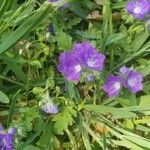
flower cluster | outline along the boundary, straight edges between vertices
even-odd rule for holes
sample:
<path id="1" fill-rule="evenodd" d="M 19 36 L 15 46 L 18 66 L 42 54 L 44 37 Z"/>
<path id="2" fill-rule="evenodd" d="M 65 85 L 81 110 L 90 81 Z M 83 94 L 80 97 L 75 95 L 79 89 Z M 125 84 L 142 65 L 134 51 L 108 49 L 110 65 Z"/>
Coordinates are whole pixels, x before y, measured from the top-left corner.
<path id="1" fill-rule="evenodd" d="M 128 12 L 129 13 L 133 15 L 133 17 L 140 20 L 146 18 L 144 17 L 150 13 L 150 1 L 148 0 L 133 0 L 135 1 L 130 1 L 128 2 L 126 7 Z"/>
<path id="2" fill-rule="evenodd" d="M 14 148 L 13 143 L 14 139 L 13 141 L 14 136 L 16 133 L 16 128 L 9 128 L 6 134 L 6 131 L 5 133 L 2 125 L 0 122 L 0 150 L 13 150 Z"/>
<path id="3" fill-rule="evenodd" d="M 120 91 L 123 86 L 129 89 L 131 92 L 136 93 L 142 90 L 143 88 L 143 82 L 142 84 L 143 79 L 143 75 L 136 71 L 132 70 L 131 69 L 126 67 L 127 66 L 124 66 L 120 68 L 119 74 L 118 76 L 114 76 L 112 75 L 108 76 L 108 77 L 103 87 L 103 90 L 107 93 L 109 97 L 113 96 L 117 96 L 118 95 Z"/>
<path id="4" fill-rule="evenodd" d="M 81 74 L 87 70 L 96 71 L 101 72 L 103 68 L 105 57 L 106 56 L 100 53 L 88 42 L 81 42 L 83 43 L 78 43 L 74 45 L 73 49 L 71 51 L 62 53 L 59 58 L 59 62 L 58 69 L 65 77 L 68 80 L 77 82 L 80 80 Z"/>

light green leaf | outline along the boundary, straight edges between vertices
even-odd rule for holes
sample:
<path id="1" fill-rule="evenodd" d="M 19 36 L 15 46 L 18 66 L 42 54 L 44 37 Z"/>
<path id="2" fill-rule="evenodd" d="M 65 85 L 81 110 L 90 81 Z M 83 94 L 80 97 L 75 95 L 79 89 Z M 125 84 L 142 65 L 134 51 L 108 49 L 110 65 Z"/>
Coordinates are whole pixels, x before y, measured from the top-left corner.
<path id="1" fill-rule="evenodd" d="M 1 54 L 13 46 L 28 33 L 32 30 L 38 25 L 46 18 L 48 17 L 50 12 L 49 11 L 50 5 L 48 3 L 44 3 L 36 12 L 35 14 L 30 17 L 21 25 L 4 41 L 0 44 L 0 54 Z"/>
<path id="2" fill-rule="evenodd" d="M 69 125 L 72 125 L 74 120 L 73 121 L 73 117 L 76 117 L 77 113 L 73 108 L 74 107 L 68 106 L 67 106 L 61 111 L 63 112 L 61 112 L 54 117 L 53 120 L 55 122 L 54 126 L 55 132 L 62 135 L 63 133 L 63 131 L 67 130 Z"/>
<path id="3" fill-rule="evenodd" d="M 64 32 L 59 32 L 58 34 L 57 32 L 56 40 L 57 38 L 58 45 L 60 50 L 66 51 L 71 49 L 72 45 L 72 37 Z"/>
<path id="4" fill-rule="evenodd" d="M 141 147 L 140 147 L 132 142 L 125 139 L 119 141 L 115 140 L 112 140 L 115 145 L 122 146 L 126 148 L 130 148 L 132 150 L 145 150 Z"/>
<path id="5" fill-rule="evenodd" d="M 86 105 L 82 107 L 85 109 L 90 110 L 96 113 L 108 114 L 112 114 L 112 117 L 117 118 L 115 119 L 124 118 L 137 117 L 137 116 L 136 114 L 126 110 L 123 109 L 123 107 L 121 111 L 119 108 L 109 107 L 110 106 L 95 105 Z"/>
<path id="6" fill-rule="evenodd" d="M 5 104 L 9 103 L 9 99 L 0 89 L 0 102 L 3 103 L 7 103 Z"/>
<path id="7" fill-rule="evenodd" d="M 113 43 L 115 43 L 124 38 L 126 36 L 122 33 L 116 33 L 110 36 L 106 39 L 105 46 L 107 46 Z"/>
<path id="8" fill-rule="evenodd" d="M 36 60 L 34 60 L 30 62 L 31 66 L 38 68 L 42 68 L 42 63 L 41 65 L 40 61 Z"/>
<path id="9" fill-rule="evenodd" d="M 140 100 L 140 104 L 138 105 L 142 106 L 145 106 L 150 105 L 150 95 L 143 95 L 145 96 L 141 96 Z"/>

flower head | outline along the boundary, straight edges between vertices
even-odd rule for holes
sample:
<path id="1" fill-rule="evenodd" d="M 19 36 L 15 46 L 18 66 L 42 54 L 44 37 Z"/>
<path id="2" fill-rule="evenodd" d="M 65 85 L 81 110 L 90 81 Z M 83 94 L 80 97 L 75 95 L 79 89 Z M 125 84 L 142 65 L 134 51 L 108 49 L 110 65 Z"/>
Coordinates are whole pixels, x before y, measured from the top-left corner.
<path id="1" fill-rule="evenodd" d="M 93 71 L 102 71 L 104 63 L 105 57 L 106 56 L 100 53 L 88 42 L 81 42 L 83 43 L 78 43 L 74 45 L 73 49 L 69 52 L 65 52 L 60 55 L 59 60 L 58 70 L 64 75 L 67 80 L 78 82 L 80 79 L 80 78 L 82 71 L 87 71 L 85 70 L 89 69 Z"/>
<path id="2" fill-rule="evenodd" d="M 13 136 L 10 134 L 0 134 L 0 149 L 3 150 L 13 150 Z"/>
<path id="3" fill-rule="evenodd" d="M 134 18 L 139 19 L 143 19 L 150 11 L 150 4 L 149 0 L 136 0 L 128 2 L 126 8 L 127 6 L 127 9 L 128 13 L 132 14 Z"/>
<path id="4" fill-rule="evenodd" d="M 143 90 L 143 82 L 142 84 L 143 79 L 143 75 L 138 72 L 134 71 L 130 71 L 128 75 L 127 76 L 125 83 L 126 87 L 127 87 L 134 93 L 136 93 L 142 90 Z"/>
<path id="5" fill-rule="evenodd" d="M 59 63 L 58 68 L 58 70 L 64 75 L 67 80 L 76 81 L 78 82 L 80 79 L 81 71 L 81 67 L 78 57 L 76 56 L 77 55 L 71 52 L 65 52 L 61 54 L 59 58 L 60 65 Z"/>
<path id="6" fill-rule="evenodd" d="M 13 137 L 16 132 L 13 132 L 17 130 L 14 128 L 10 128 L 8 129 L 8 133 L 5 133 L 2 125 L 1 124 L 0 135 L 0 150 L 13 150 L 13 144 L 14 140 Z"/>
<path id="7" fill-rule="evenodd" d="M 95 70 L 100 71 L 103 69 L 103 68 L 105 57 L 106 56 L 100 53 L 88 42 L 82 42 L 84 43 L 79 43 L 75 44 L 74 48 L 73 49 L 74 53 L 78 53 L 77 54 L 80 58 L 81 61 L 84 66 L 84 67 Z"/>
<path id="8" fill-rule="evenodd" d="M 108 77 L 103 87 L 103 90 L 107 93 L 109 97 L 116 96 L 118 95 L 120 90 L 122 86 L 123 81 L 121 77 L 119 76 L 115 76 L 112 75 L 108 76 Z"/>

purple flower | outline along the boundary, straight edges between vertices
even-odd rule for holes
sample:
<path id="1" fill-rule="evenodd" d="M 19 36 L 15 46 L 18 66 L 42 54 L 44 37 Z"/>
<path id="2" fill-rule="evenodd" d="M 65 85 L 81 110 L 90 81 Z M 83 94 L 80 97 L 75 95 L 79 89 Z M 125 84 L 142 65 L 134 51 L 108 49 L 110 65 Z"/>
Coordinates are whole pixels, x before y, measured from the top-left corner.
<path id="1" fill-rule="evenodd" d="M 103 87 L 103 90 L 107 93 L 109 97 L 116 96 L 118 95 L 120 90 L 122 86 L 123 81 L 121 77 L 119 76 L 115 76 L 112 75 L 108 76 L 108 77 Z"/>
<path id="2" fill-rule="evenodd" d="M 61 54 L 59 58 L 60 65 L 59 63 L 58 68 L 58 70 L 64 75 L 66 79 L 72 81 L 77 81 L 77 83 L 80 79 L 81 71 L 81 66 L 78 58 L 76 54 L 71 52 L 65 52 Z"/>
<path id="3" fill-rule="evenodd" d="M 6 133 L 2 130 L 4 130 L 2 125 L 1 124 L 0 122 L 1 129 L 0 130 L 0 150 L 13 150 L 13 144 L 14 140 L 13 137 L 16 132 L 13 132 L 17 130 L 14 128 L 9 128 L 8 133 Z"/>
<path id="4" fill-rule="evenodd" d="M 84 66 L 84 67 L 99 71 L 102 71 L 104 65 L 105 55 L 104 55 L 100 53 L 88 42 L 82 42 L 84 43 L 79 43 L 75 44 L 74 49 L 73 47 L 73 52 L 77 54 L 80 58 L 80 60 Z"/>
<path id="5" fill-rule="evenodd" d="M 47 103 L 44 104 L 41 108 L 45 113 L 52 114 L 57 114 L 58 112 L 58 108 L 55 104 L 47 102 Z"/>
<path id="6" fill-rule="evenodd" d="M 128 88 L 134 93 L 135 93 L 142 90 L 143 88 L 143 82 L 142 84 L 143 79 L 143 75 L 135 71 L 130 69 L 131 68 L 127 68 L 126 66 L 124 66 L 120 68 L 120 75 L 123 77 L 124 81 L 124 86 Z"/>
<path id="7" fill-rule="evenodd" d="M 10 134 L 0 134 L 0 150 L 13 150 L 13 136 Z"/>
<path id="8" fill-rule="evenodd" d="M 136 93 L 142 90 L 143 90 L 143 82 L 142 84 L 143 79 L 143 75 L 135 71 L 130 71 L 128 75 L 127 76 L 127 77 L 125 81 L 125 86 L 129 88 L 131 91 L 131 92 Z"/>
<path id="9" fill-rule="evenodd" d="M 132 14 L 134 18 L 139 19 L 143 19 L 150 11 L 150 4 L 149 0 L 137 0 L 133 1 L 130 1 L 128 2 L 126 8 L 127 6 L 127 9 L 128 13 Z"/>
<path id="10" fill-rule="evenodd" d="M 59 60 L 58 70 L 64 75 L 67 80 L 78 82 L 80 79 L 80 78 L 82 71 L 86 71 L 87 69 L 99 71 L 102 71 L 104 65 L 105 55 L 98 53 L 98 51 L 88 42 L 84 42 L 82 43 L 78 43 L 74 45 L 73 50 L 69 52 L 65 52 L 60 55 Z"/>

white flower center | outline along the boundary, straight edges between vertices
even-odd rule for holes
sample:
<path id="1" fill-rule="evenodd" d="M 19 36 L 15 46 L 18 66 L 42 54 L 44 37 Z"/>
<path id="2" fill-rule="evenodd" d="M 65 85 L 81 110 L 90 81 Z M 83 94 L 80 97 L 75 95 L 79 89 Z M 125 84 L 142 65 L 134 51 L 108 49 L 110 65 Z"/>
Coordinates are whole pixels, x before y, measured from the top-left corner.
<path id="1" fill-rule="evenodd" d="M 119 90 L 121 86 L 120 82 L 117 82 L 114 84 L 114 88 L 117 90 Z"/>
<path id="2" fill-rule="evenodd" d="M 75 72 L 78 73 L 81 71 L 81 66 L 78 64 L 74 66 Z"/>
<path id="3" fill-rule="evenodd" d="M 130 86 L 134 86 L 135 84 L 135 79 L 128 79 L 128 81 L 127 81 Z"/>
<path id="4" fill-rule="evenodd" d="M 94 67 L 95 63 L 96 62 L 92 59 L 88 59 L 87 64 L 89 67 Z"/>
<path id="5" fill-rule="evenodd" d="M 139 14 L 141 12 L 141 8 L 137 6 L 137 7 L 134 8 L 134 13 Z"/>

